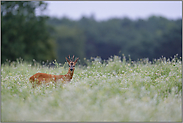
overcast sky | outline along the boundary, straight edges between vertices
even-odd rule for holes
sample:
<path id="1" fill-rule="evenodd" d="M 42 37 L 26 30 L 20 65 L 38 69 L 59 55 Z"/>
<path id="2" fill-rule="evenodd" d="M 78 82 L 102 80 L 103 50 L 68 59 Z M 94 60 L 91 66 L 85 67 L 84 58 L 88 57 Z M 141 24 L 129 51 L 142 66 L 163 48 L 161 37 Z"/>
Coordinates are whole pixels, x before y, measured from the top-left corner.
<path id="1" fill-rule="evenodd" d="M 61 17 L 65 16 L 71 19 L 76 20 L 80 19 L 83 15 L 89 17 L 93 14 L 96 20 L 105 20 L 114 17 L 122 18 L 125 17 L 129 17 L 130 19 L 134 19 L 143 18 L 141 19 L 147 18 L 152 15 L 162 16 L 167 18 L 169 19 L 173 19 L 182 18 L 182 1 L 44 1 L 48 3 L 47 10 L 43 13 L 47 15 L 61 18 Z"/>

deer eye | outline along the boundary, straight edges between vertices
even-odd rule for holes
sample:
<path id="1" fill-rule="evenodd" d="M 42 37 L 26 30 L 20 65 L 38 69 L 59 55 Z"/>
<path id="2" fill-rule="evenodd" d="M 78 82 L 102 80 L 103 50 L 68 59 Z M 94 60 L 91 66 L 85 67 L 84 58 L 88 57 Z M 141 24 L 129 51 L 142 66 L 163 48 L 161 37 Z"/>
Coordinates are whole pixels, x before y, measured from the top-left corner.
<path id="1" fill-rule="evenodd" d="M 71 66 L 74 67 L 76 66 L 74 65 L 69 65 L 70 68 Z"/>

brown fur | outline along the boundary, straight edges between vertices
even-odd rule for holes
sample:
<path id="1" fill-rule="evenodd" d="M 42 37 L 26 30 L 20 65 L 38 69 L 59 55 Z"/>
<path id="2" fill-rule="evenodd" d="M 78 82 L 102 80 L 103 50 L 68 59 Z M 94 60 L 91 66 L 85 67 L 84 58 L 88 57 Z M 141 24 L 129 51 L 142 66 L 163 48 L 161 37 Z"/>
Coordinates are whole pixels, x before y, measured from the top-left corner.
<path id="1" fill-rule="evenodd" d="M 53 83 L 54 81 L 54 83 L 59 81 L 60 79 L 62 83 L 65 83 L 70 82 L 73 76 L 73 75 L 75 68 L 75 64 L 78 62 L 76 61 L 80 58 L 78 58 L 73 62 L 74 61 L 69 60 L 66 58 L 67 61 L 69 65 L 70 66 L 67 74 L 63 75 L 55 75 L 43 73 L 37 73 L 30 77 L 29 80 L 32 84 L 33 89 L 34 87 L 43 84 L 41 83 L 47 84 L 52 81 Z M 72 60 L 74 59 L 74 55 L 73 58 Z M 70 59 L 70 55 L 69 58 Z M 71 70 L 72 68 L 72 72 Z"/>

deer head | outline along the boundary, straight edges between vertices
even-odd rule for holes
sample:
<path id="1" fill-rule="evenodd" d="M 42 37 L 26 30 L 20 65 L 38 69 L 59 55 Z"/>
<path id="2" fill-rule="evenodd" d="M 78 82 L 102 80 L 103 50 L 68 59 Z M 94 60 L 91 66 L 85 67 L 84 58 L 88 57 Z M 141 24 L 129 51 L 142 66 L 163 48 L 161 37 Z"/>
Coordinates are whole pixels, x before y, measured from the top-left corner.
<path id="1" fill-rule="evenodd" d="M 74 54 L 72 59 L 71 61 L 70 55 L 68 56 L 69 58 L 68 60 L 67 57 L 65 57 L 69 65 L 69 69 L 70 71 L 74 71 L 75 69 L 75 65 L 77 62 L 79 58 L 78 58 L 74 61 L 73 62 L 74 58 Z"/>

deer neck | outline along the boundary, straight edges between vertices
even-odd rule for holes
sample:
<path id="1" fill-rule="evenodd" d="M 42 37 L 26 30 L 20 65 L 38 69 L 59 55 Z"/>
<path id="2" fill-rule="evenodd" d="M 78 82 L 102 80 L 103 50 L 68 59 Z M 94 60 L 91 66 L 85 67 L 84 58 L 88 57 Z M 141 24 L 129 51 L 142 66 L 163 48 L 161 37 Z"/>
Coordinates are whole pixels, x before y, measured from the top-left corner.
<path id="1" fill-rule="evenodd" d="M 71 80 L 73 76 L 74 70 L 72 71 L 68 70 L 68 73 L 66 74 L 69 80 Z"/>

